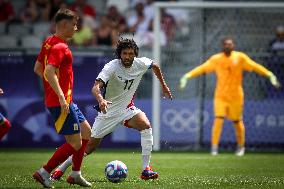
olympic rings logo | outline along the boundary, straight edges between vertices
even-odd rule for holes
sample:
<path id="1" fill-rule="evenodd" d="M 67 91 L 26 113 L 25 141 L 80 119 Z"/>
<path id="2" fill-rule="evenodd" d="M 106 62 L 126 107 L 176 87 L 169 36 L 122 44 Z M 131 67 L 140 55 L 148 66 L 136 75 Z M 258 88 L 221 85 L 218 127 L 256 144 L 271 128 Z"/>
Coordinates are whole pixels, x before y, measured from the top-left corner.
<path id="1" fill-rule="evenodd" d="M 199 129 L 200 110 L 191 111 L 188 109 L 183 109 L 179 110 L 173 109 L 168 109 L 163 112 L 162 116 L 162 120 L 163 124 L 164 124 L 171 128 L 171 130 L 175 133 L 193 132 L 197 132 Z M 204 124 L 208 123 L 209 117 L 209 113 L 206 111 L 203 112 L 204 120 Z"/>

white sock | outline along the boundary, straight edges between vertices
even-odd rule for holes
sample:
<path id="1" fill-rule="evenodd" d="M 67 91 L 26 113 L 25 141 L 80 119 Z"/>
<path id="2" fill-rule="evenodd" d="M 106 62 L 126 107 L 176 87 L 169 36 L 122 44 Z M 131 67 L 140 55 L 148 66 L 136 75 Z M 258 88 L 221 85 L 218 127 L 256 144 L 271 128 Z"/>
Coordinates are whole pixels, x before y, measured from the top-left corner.
<path id="1" fill-rule="evenodd" d="M 150 160 L 152 149 L 153 141 L 152 128 L 148 128 L 150 129 L 147 129 L 140 131 L 141 137 L 142 154 L 142 170 L 145 170 L 146 167 L 149 166 Z"/>
<path id="2" fill-rule="evenodd" d="M 76 177 L 80 175 L 81 175 L 81 171 L 72 171 L 70 175 L 72 177 Z"/>
<path id="3" fill-rule="evenodd" d="M 62 164 L 57 168 L 63 172 L 65 172 L 68 167 L 72 165 L 72 156 L 69 156 L 67 160 L 62 163 Z"/>
<path id="4" fill-rule="evenodd" d="M 151 156 L 149 155 L 142 155 L 142 164 L 143 162 L 142 166 L 142 170 L 145 170 L 148 165 L 149 167 L 150 161 Z"/>
<path id="5" fill-rule="evenodd" d="M 211 148 L 212 151 L 218 151 L 218 145 L 212 145 Z"/>
<path id="6" fill-rule="evenodd" d="M 40 173 L 40 174 L 44 176 L 49 178 L 50 176 L 50 175 L 42 166 L 42 169 L 41 167 L 39 171 Z"/>

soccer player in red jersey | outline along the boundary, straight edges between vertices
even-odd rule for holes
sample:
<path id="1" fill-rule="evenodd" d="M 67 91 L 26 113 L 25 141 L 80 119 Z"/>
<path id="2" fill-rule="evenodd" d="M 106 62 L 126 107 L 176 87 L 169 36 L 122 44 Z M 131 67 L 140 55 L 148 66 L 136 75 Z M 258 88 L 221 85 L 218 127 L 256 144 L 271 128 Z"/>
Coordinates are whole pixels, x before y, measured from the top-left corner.
<path id="1" fill-rule="evenodd" d="M 11 127 L 11 125 L 8 119 L 6 118 L 0 113 L 0 140 L 7 134 Z M 4 92 L 0 87 L 0 94 L 1 96 Z"/>
<path id="2" fill-rule="evenodd" d="M 67 44 L 67 40 L 71 39 L 77 28 L 76 26 L 78 18 L 75 13 L 68 9 L 60 9 L 55 16 L 56 31 L 54 35 L 47 38 L 43 44 L 35 65 L 34 68 L 35 73 L 41 77 L 43 81 L 45 94 L 45 104 L 55 121 L 55 126 L 57 133 L 65 136 L 66 143 L 59 147 L 48 162 L 41 168 L 33 174 L 34 179 L 39 182 L 45 187 L 52 187 L 52 182 L 50 178 L 50 172 L 65 160 L 68 156 L 73 155 L 72 163 L 73 163 L 72 171 L 70 175 L 67 179 L 67 182 L 71 184 L 77 184 L 81 186 L 90 187 L 91 183 L 87 182 L 82 176 L 80 170 L 81 165 L 85 149 L 91 133 L 90 126 L 76 104 L 74 104 L 72 99 L 73 91 L 73 68 L 72 70 L 73 56 Z"/>

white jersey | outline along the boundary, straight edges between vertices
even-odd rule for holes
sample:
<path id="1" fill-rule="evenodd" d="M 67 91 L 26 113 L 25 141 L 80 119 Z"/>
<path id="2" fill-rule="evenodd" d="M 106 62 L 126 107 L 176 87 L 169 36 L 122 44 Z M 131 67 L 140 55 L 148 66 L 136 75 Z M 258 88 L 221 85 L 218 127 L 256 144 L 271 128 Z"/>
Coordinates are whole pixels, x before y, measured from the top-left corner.
<path id="1" fill-rule="evenodd" d="M 103 96 L 105 100 L 112 102 L 112 104 L 108 104 L 107 115 L 112 115 L 117 114 L 125 110 L 132 99 L 135 93 L 143 75 L 148 69 L 152 68 L 153 61 L 151 59 L 144 57 L 140 58 L 134 58 L 133 65 L 129 68 L 125 68 L 122 63 L 120 59 L 115 59 L 106 64 L 102 70 L 98 75 L 97 80 L 102 80 L 105 84 L 105 90 Z"/>

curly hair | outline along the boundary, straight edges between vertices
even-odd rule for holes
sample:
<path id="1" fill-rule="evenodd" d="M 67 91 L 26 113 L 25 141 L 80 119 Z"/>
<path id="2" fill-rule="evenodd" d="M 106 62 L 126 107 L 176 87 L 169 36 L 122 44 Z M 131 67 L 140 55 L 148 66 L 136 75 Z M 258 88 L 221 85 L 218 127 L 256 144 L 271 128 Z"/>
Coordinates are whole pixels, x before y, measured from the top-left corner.
<path id="1" fill-rule="evenodd" d="M 121 59 L 121 54 L 122 50 L 127 49 L 134 49 L 135 56 L 137 57 L 139 52 L 139 48 L 136 43 L 133 39 L 122 38 L 118 41 L 115 52 L 115 56 L 119 59 Z"/>

